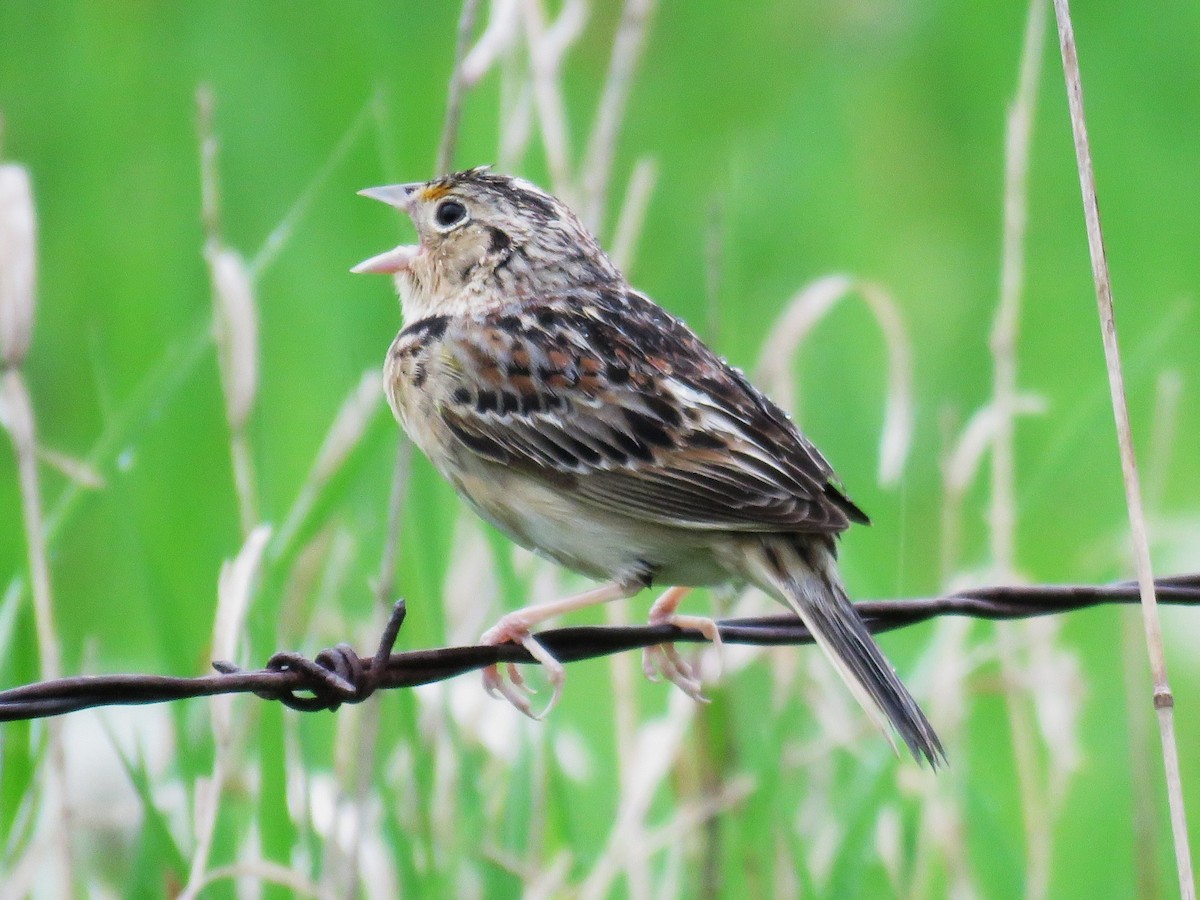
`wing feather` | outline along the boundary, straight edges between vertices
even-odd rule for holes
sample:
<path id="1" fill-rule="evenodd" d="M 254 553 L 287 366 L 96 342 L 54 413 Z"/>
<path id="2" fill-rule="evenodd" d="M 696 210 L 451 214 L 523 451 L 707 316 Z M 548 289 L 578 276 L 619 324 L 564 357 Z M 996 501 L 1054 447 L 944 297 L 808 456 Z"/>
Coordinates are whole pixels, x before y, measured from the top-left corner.
<path id="1" fill-rule="evenodd" d="M 440 416 L 463 448 L 567 490 L 581 502 L 609 512 L 685 529 L 835 533 L 866 517 L 840 490 L 831 467 L 781 410 L 702 343 L 688 328 L 637 293 L 601 292 L 521 304 L 476 318 L 468 327 L 448 329 L 442 346 L 458 388 L 439 405 Z"/>

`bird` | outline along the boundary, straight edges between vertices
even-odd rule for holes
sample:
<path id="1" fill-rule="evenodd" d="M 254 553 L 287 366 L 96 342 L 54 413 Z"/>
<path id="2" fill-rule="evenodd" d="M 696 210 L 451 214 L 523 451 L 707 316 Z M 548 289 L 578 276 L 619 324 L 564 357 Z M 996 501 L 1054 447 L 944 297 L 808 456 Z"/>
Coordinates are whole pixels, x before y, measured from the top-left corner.
<path id="1" fill-rule="evenodd" d="M 425 181 L 368 188 L 358 193 L 407 213 L 420 238 L 367 259 L 350 271 L 391 275 L 400 298 L 403 326 L 385 355 L 384 378 L 390 408 L 410 438 L 473 510 L 519 545 L 602 584 L 582 593 L 510 612 L 480 638 L 481 644 L 521 643 L 544 667 L 558 699 L 564 668 L 533 636 L 535 625 L 570 610 L 631 597 L 653 584 L 668 587 L 650 609 L 650 621 L 694 629 L 716 642 L 720 635 L 711 619 L 677 612 L 690 588 L 728 583 L 755 585 L 800 617 L 858 702 L 896 750 L 893 728 L 916 760 L 935 768 L 946 760 L 941 740 L 856 613 L 838 574 L 837 539 L 853 523 L 868 523 L 820 452 L 781 409 L 678 319 L 633 287 L 568 205 L 525 179 L 477 167 Z M 670 644 L 645 652 L 646 675 L 666 677 L 696 699 L 703 700 L 698 677 Z M 484 670 L 484 687 L 532 716 L 527 687 L 515 666 Z"/>

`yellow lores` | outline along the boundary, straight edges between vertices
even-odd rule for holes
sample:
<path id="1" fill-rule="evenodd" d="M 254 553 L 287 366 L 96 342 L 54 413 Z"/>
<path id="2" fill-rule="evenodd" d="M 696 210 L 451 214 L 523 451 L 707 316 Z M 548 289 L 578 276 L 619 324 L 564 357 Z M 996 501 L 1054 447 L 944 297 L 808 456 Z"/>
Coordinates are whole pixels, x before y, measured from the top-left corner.
<path id="1" fill-rule="evenodd" d="M 423 202 L 430 203 L 436 201 L 449 194 L 450 188 L 448 184 L 440 181 L 436 181 L 430 183 L 423 188 L 420 193 L 420 197 Z"/>
<path id="2" fill-rule="evenodd" d="M 866 515 L 843 493 L 829 464 L 781 410 L 674 318 L 630 286 L 567 206 L 526 181 L 474 169 L 422 183 L 375 188 L 361 192 L 407 212 L 420 234 L 419 245 L 396 247 L 357 266 L 354 271 L 393 274 L 407 323 L 388 352 L 384 373 L 391 407 L 415 443 L 476 511 L 524 547 L 604 583 L 589 592 L 506 614 L 481 640 L 492 643 L 518 641 L 546 666 L 558 696 L 564 669 L 529 632 L 547 618 L 591 604 L 630 597 L 651 584 L 671 585 L 651 607 L 651 622 L 671 622 L 719 638 L 712 621 L 675 612 L 690 586 L 749 581 L 778 599 L 800 616 L 863 707 L 889 736 L 893 726 L 915 756 L 937 766 L 945 757 L 935 731 L 882 654 L 846 596 L 836 567 L 836 536 Z M 697 699 L 702 699 L 695 674 L 670 645 L 648 650 L 643 664 L 649 676 L 663 675 Z M 484 673 L 485 686 L 529 714 L 523 681 L 511 666 L 509 682 L 493 666 Z"/>

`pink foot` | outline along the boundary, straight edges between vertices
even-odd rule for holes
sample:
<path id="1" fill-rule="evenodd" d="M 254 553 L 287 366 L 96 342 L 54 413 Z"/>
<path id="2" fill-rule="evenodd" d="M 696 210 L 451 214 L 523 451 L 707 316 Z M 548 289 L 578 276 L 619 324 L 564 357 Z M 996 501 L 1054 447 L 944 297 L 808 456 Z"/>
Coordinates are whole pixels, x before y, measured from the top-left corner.
<path id="1" fill-rule="evenodd" d="M 674 684 L 695 701 L 702 703 L 711 702 L 702 694 L 702 684 L 694 667 L 683 659 L 675 644 L 669 643 L 646 648 L 643 652 L 643 672 L 648 679 L 655 682 L 665 679 Z M 718 628 L 713 620 L 705 617 L 678 615 L 671 612 L 664 612 L 651 608 L 650 625 L 669 624 L 682 628 L 699 632 L 721 650 L 721 640 Z"/>
<path id="2" fill-rule="evenodd" d="M 483 634 L 479 643 L 485 645 L 497 645 L 511 642 L 520 644 L 544 667 L 553 691 L 549 702 L 540 713 L 534 713 L 529 700 L 534 691 L 526 682 L 517 665 L 512 663 L 506 664 L 507 680 L 501 672 L 499 665 L 488 666 L 483 671 L 483 687 L 490 696 L 504 699 L 524 714 L 536 720 L 544 718 L 556 705 L 560 697 L 565 676 L 564 667 L 531 635 L 528 622 L 518 614 L 510 614 L 501 618 L 498 623 Z"/>

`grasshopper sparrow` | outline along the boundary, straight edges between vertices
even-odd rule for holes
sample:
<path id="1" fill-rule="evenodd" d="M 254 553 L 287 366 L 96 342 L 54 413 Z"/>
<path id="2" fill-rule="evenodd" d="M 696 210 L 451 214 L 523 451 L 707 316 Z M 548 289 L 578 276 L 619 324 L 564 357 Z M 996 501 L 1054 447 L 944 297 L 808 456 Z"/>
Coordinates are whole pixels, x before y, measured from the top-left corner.
<path id="1" fill-rule="evenodd" d="M 484 643 L 520 642 L 547 667 L 557 697 L 564 670 L 529 632 L 546 618 L 590 604 L 630 597 L 653 583 L 673 585 L 651 608 L 651 620 L 695 628 L 717 639 L 712 620 L 675 614 L 689 586 L 749 581 L 786 605 L 802 619 L 859 702 L 890 739 L 889 722 L 916 757 L 937 765 L 945 756 L 934 730 L 875 643 L 844 592 L 836 565 L 836 536 L 853 522 L 867 522 L 865 514 L 843 493 L 829 464 L 783 412 L 680 322 L 632 287 L 566 205 L 526 181 L 476 168 L 424 182 L 368 189 L 360 193 L 407 212 L 419 234 L 419 244 L 395 248 L 361 263 L 354 271 L 393 274 L 406 322 L 386 356 L 385 377 L 390 406 L 414 442 L 478 513 L 518 543 L 568 568 L 605 582 L 593 591 L 509 613 L 482 637 Z M 661 673 L 699 699 L 699 682 L 670 645 L 646 652 L 647 674 Z M 513 666 L 507 682 L 493 666 L 484 672 L 485 686 L 530 713 L 523 682 Z"/>

